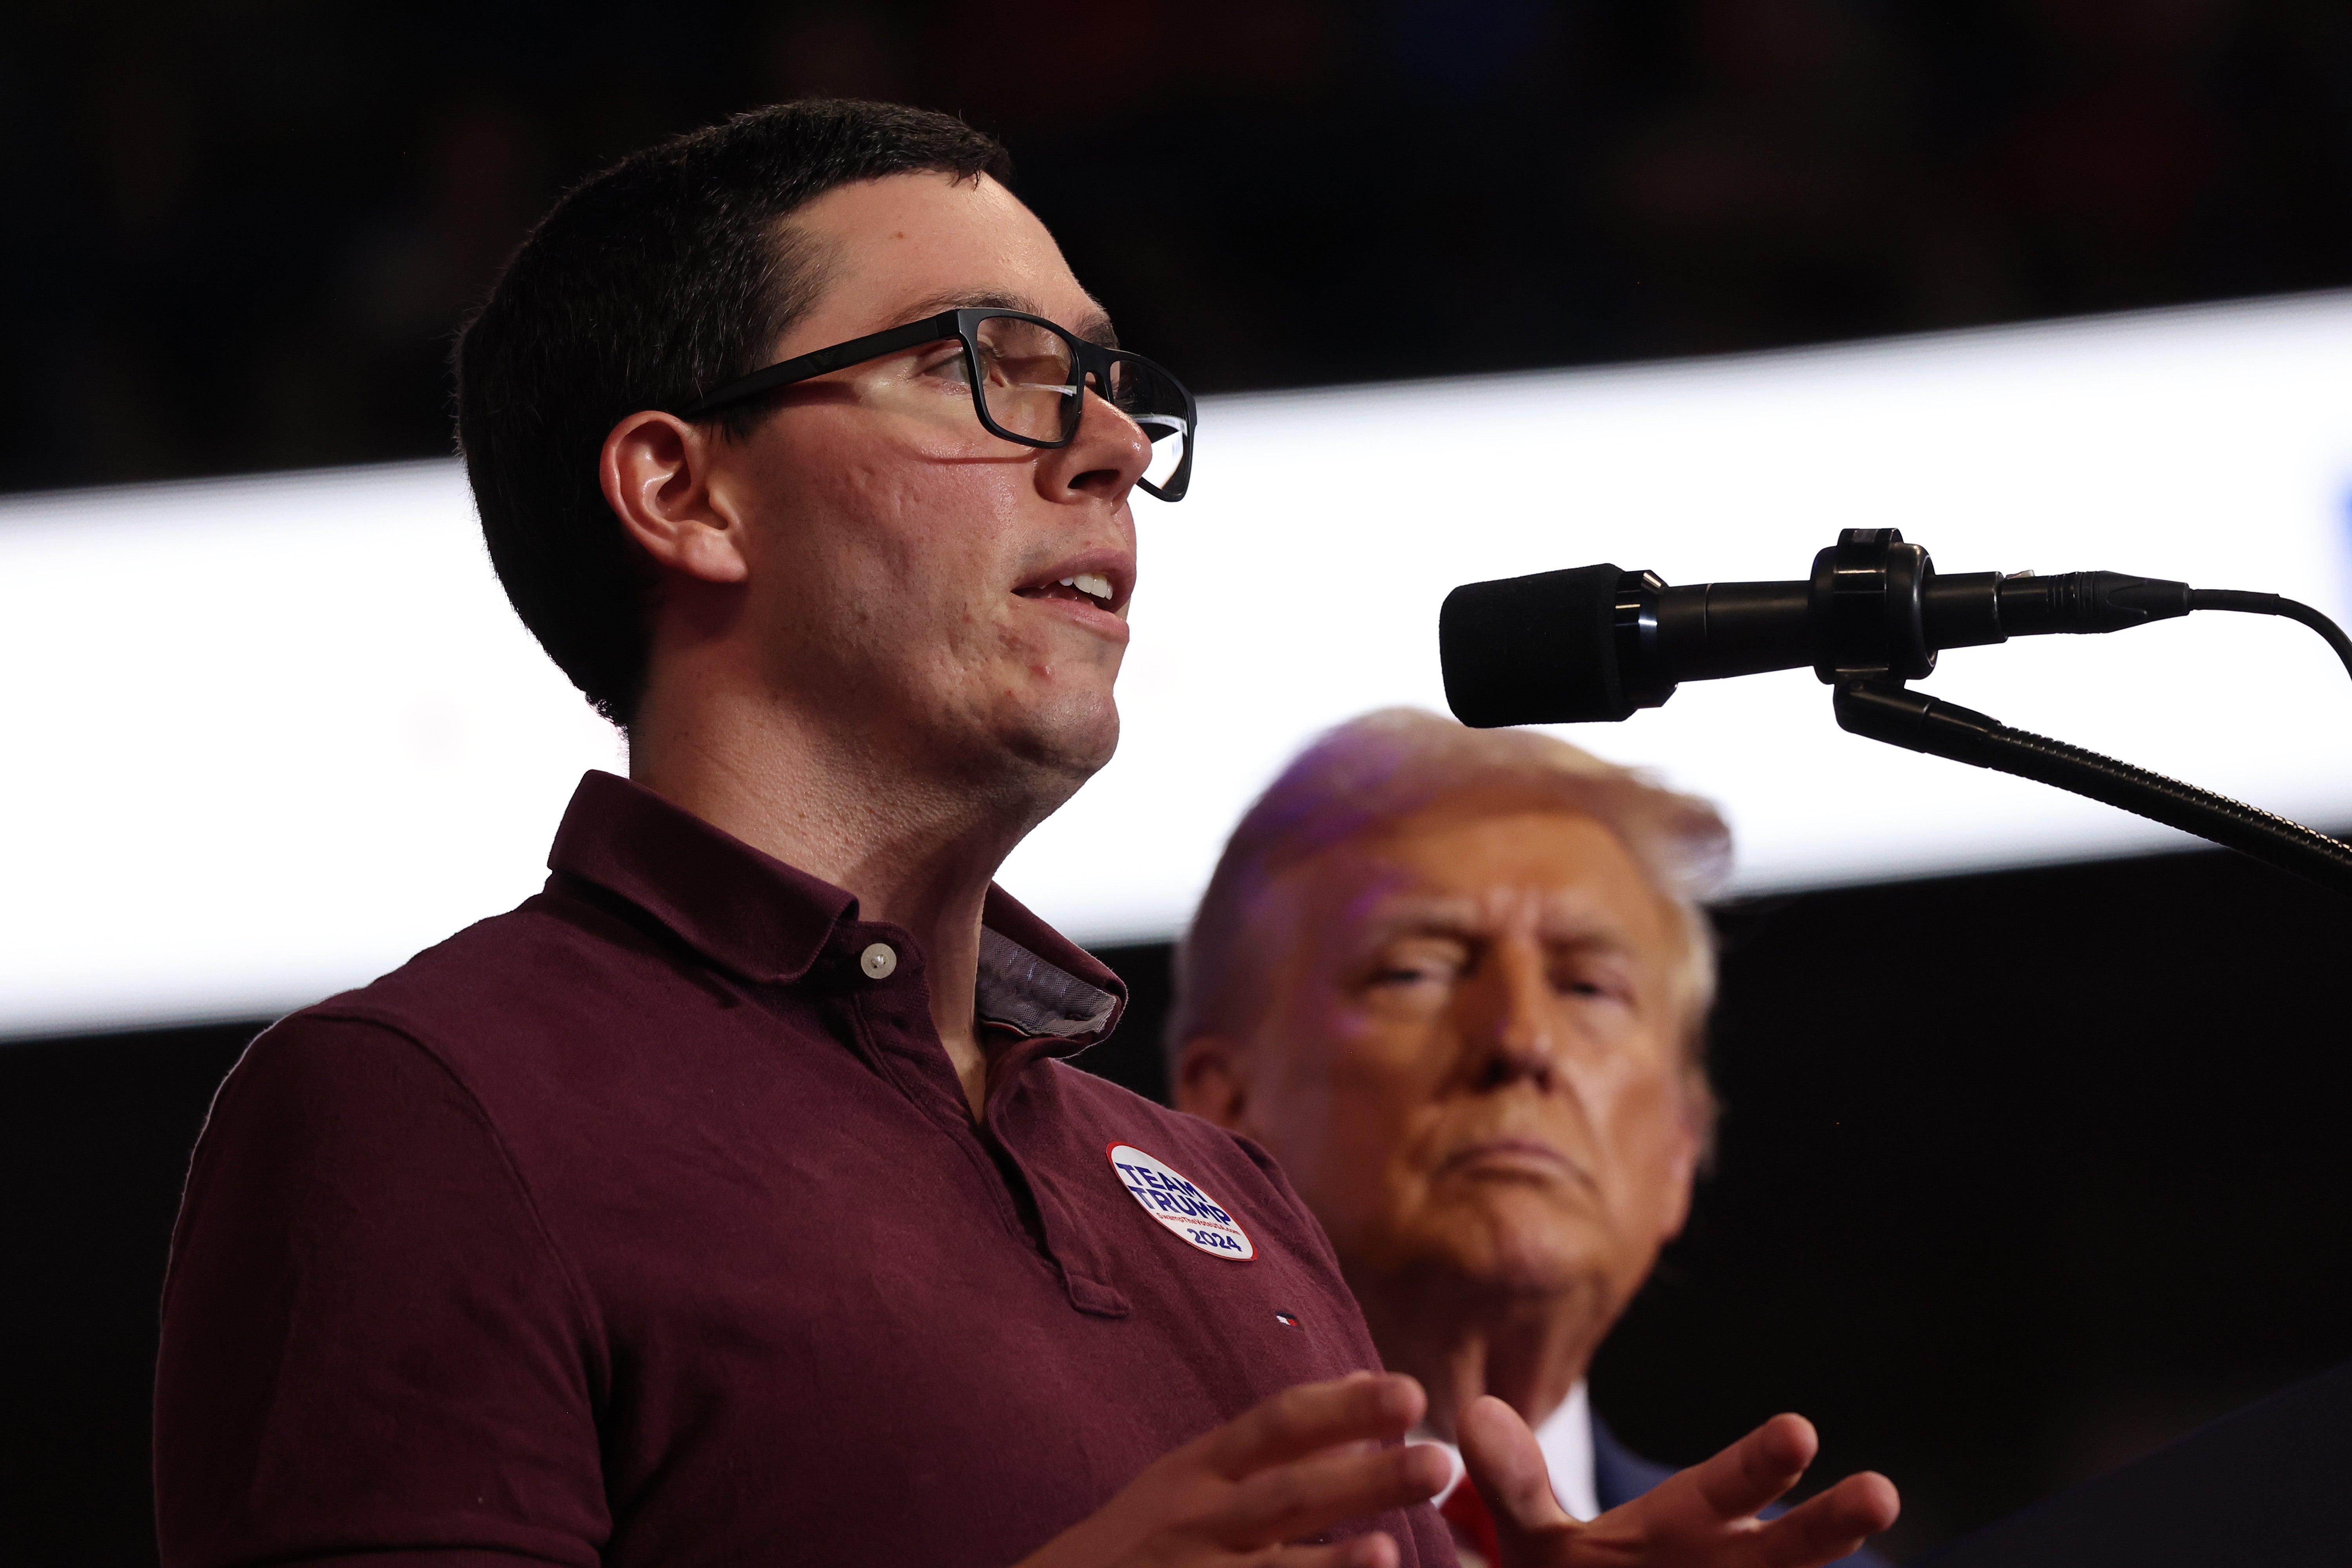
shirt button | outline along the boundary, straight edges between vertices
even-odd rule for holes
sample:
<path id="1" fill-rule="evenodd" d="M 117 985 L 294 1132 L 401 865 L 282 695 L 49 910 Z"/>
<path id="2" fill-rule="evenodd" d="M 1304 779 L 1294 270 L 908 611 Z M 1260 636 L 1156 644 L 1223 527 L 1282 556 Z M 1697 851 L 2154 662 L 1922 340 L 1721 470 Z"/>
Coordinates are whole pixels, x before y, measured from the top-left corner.
<path id="1" fill-rule="evenodd" d="M 894 949 L 887 943 L 876 942 L 866 947 L 860 956 L 860 967 L 868 978 L 879 981 L 889 977 L 895 971 L 898 962 L 898 956 Z"/>

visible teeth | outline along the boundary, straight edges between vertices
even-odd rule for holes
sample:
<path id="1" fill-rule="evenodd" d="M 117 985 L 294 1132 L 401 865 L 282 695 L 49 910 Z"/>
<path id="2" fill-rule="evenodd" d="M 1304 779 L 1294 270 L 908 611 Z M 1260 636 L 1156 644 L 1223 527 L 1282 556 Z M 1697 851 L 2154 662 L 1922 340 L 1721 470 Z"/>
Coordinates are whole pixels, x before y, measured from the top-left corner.
<path id="1" fill-rule="evenodd" d="M 1093 599 L 1108 603 L 1113 594 L 1112 584 L 1105 574 L 1088 572 L 1076 574 L 1058 580 L 1060 586 L 1073 588 Z"/>

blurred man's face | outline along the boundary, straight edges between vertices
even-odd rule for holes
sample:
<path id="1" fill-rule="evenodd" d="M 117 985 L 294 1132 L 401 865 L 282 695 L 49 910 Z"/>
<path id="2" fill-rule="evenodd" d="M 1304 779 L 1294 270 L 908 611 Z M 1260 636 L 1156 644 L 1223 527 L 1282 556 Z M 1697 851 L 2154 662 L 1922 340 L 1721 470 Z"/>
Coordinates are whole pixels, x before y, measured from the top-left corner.
<path id="1" fill-rule="evenodd" d="M 1251 925 L 1265 942 L 1261 1012 L 1244 1040 L 1197 1041 L 1180 1069 L 1184 1103 L 1255 1136 L 1270 1149 L 1329 1232 L 1350 1281 L 1376 1322 L 1428 1294 L 1583 1295 L 1583 1310 L 1614 1318 L 1684 1219 L 1700 1141 L 1682 1079 L 1682 1031 L 1672 980 L 1683 951 L 1672 913 L 1619 840 L 1589 816 L 1460 797 L 1326 851 L 1279 877 Z"/>
<path id="2" fill-rule="evenodd" d="M 1149 442 L 1130 421 L 1091 394 L 1072 446 L 1041 451 L 990 435 L 976 419 L 961 350 L 952 339 L 842 371 L 788 391 L 746 441 L 720 448 L 712 492 L 743 518 L 751 570 L 742 613 L 753 618 L 769 686 L 835 732 L 899 753 L 919 745 L 927 763 L 988 779 L 1009 759 L 1078 782 L 1110 756 L 1118 729 L 1111 689 L 1128 641 L 1127 607 L 1136 573 L 1129 492 L 1149 457 Z M 1108 319 L 1074 277 L 1045 226 L 999 183 L 923 172 L 865 182 L 828 192 L 789 220 L 814 263 L 817 303 L 772 350 L 777 361 L 909 322 L 960 304 L 996 304 L 1044 316 L 1085 337 L 1107 338 Z"/>

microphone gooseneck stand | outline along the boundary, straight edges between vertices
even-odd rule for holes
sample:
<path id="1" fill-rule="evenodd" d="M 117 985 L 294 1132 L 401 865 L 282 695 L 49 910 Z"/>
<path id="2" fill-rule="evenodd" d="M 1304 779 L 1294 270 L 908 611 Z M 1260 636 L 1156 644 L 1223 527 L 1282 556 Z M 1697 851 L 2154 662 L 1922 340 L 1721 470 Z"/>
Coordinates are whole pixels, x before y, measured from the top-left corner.
<path id="1" fill-rule="evenodd" d="M 1825 663 L 1833 674 L 1833 712 L 1842 728 L 1867 738 L 2056 787 L 2201 837 L 2347 894 L 2352 894 L 2352 846 L 2289 819 L 2071 744 L 2009 727 L 1985 714 L 1906 689 L 1904 684 L 1932 670 L 1935 655 L 1905 658 L 1920 648 L 1921 586 L 1932 572 L 1921 546 L 1905 544 L 1896 529 L 1845 529 L 1833 551 L 1839 615 L 1832 616 Z M 2352 640 L 2318 611 L 2276 595 L 2189 590 L 2186 608 L 2249 611 L 2294 618 L 2322 632 L 2352 673 Z M 2053 597 L 2089 593 L 2100 573 L 2081 573 L 2036 580 Z"/>
<path id="2" fill-rule="evenodd" d="M 2319 632 L 2352 673 L 2352 638 L 2318 610 L 2273 594 L 2191 589 L 2187 583 L 2105 572 L 1937 575 L 1926 549 L 1892 529 L 1848 529 L 1817 557 L 1809 580 L 1669 586 L 1653 573 L 1601 565 L 1464 586 L 1449 596 L 1439 627 L 1450 706 L 1470 726 L 1622 719 L 1669 699 L 1679 683 L 1810 665 L 1832 690 L 1836 721 L 1856 736 L 2058 787 L 2208 840 L 2344 894 L 2352 895 L 2352 845 L 2273 813 L 1906 688 L 1933 671 L 1941 648 L 2000 643 L 2018 635 L 2114 632 L 2210 609 L 2291 618 Z"/>
<path id="3" fill-rule="evenodd" d="M 1840 726 L 1854 735 L 2016 776 L 2076 793 L 2209 840 L 2342 893 L 2352 895 L 2352 847 L 2299 823 L 2210 791 L 2067 743 L 2005 726 L 1987 715 L 1903 688 L 1900 681 L 1859 679 L 1837 684 L 1832 708 Z"/>

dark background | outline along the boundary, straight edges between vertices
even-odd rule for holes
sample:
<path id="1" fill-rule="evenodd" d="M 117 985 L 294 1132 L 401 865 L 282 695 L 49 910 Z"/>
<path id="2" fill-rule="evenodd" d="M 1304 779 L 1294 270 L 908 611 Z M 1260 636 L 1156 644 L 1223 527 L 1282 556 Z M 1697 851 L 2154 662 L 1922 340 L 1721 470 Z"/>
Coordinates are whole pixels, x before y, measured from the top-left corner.
<path id="1" fill-rule="evenodd" d="M 648 7 L 630 0 L 418 0 L 323 5 L 291 0 L 15 0 L 0 46 L 1 489 L 414 456 L 449 449 L 440 363 L 451 327 L 557 190 L 636 146 L 741 108 L 814 90 L 906 99 L 961 112 L 1013 145 L 1025 193 L 1138 346 L 1206 392 L 1725 350 L 2337 285 L 2352 279 L 2352 12 L 2339 0 L 956 0 Z"/>
<path id="2" fill-rule="evenodd" d="M 1021 184 L 1133 343 L 1209 392 L 1722 351 L 2352 284 L 2352 6 L 2318 0 L 1594 0 L 1574 5 L 1231 0 L 644 6 L 604 0 L 322 6 L 262 0 L 169 5 L 23 0 L 0 45 L 0 490 L 406 457 L 448 451 L 443 357 L 451 329 L 554 192 L 618 154 L 736 109 L 815 89 L 899 98 L 961 111 L 1013 146 Z M 2259 867 L 2197 854 L 1817 894 L 1729 908 L 1717 1061 L 1730 1114 L 1691 1227 L 1602 1355 L 1596 1397 L 1624 1438 L 1662 1459 L 1694 1460 L 1774 1409 L 1803 1408 L 1826 1430 L 1825 1469 L 1885 1468 L 1906 1492 L 1895 1552 L 1915 1552 L 2352 1353 L 2352 1148 L 2342 1134 L 2346 912 Z M 0 1563 L 90 1565 L 152 1562 L 143 1450 L 156 1298 L 178 1181 L 210 1092 L 254 1024 L 0 1047 Z M 1149 1090 L 1166 950 L 1111 953 L 1139 989 L 1136 1019 L 1094 1064 Z"/>

